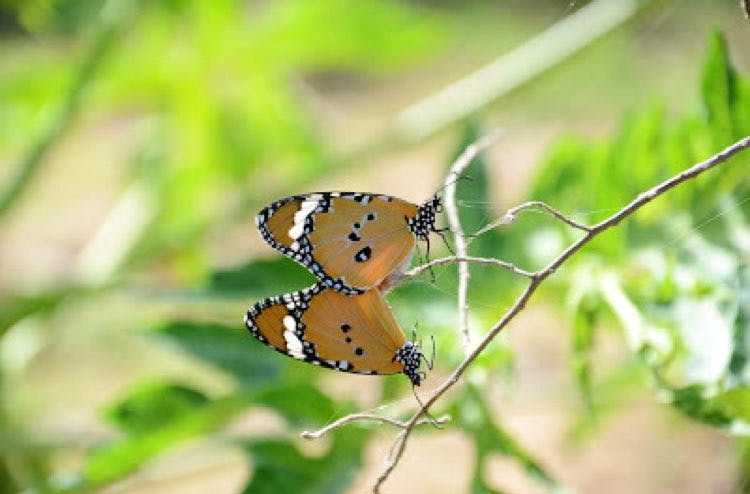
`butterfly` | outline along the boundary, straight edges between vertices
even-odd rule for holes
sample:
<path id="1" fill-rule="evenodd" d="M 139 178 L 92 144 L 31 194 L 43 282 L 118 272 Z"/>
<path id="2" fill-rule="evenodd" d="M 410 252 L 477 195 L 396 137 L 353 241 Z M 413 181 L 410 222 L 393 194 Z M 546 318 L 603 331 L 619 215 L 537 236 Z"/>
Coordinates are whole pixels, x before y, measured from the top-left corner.
<path id="1" fill-rule="evenodd" d="M 439 234 L 446 230 L 435 227 L 436 215 L 442 211 L 441 199 L 436 195 L 420 205 L 383 194 L 344 192 L 318 192 L 284 198 L 270 204 L 261 210 L 256 218 L 256 224 L 264 240 L 274 248 L 309 269 L 323 285 L 347 295 L 361 294 L 375 286 L 384 292 L 409 266 L 417 240 L 426 241 L 429 255 L 429 236 L 432 231 Z"/>
<path id="2" fill-rule="evenodd" d="M 426 375 L 419 369 L 423 360 L 431 370 L 432 365 L 420 351 L 418 344 L 406 340 L 387 303 L 376 288 L 349 295 L 330 287 L 325 282 L 319 282 L 306 289 L 265 299 L 250 307 L 245 316 L 245 325 L 258 340 L 280 352 L 299 360 L 340 371 L 363 374 L 393 374 L 404 373 L 414 385 L 420 385 Z"/>

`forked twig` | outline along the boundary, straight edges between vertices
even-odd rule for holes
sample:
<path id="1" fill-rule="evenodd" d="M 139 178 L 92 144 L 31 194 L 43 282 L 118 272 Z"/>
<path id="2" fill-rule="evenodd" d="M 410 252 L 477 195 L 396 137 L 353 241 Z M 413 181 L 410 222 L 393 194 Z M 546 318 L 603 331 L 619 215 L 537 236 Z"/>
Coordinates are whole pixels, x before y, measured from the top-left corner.
<path id="1" fill-rule="evenodd" d="M 509 310 L 490 328 L 486 334 L 445 381 L 432 391 L 430 395 L 407 422 L 396 422 L 400 430 L 395 439 L 390 452 L 381 471 L 375 480 L 372 491 L 377 494 L 400 460 L 406 447 L 409 437 L 417 425 L 426 421 L 423 417 L 442 395 L 457 383 L 466 370 L 489 344 L 525 306 L 538 287 L 575 253 L 604 231 L 617 225 L 652 200 L 678 185 L 726 161 L 734 155 L 750 147 L 750 135 L 731 145 L 708 159 L 693 166 L 639 195 L 612 216 L 592 226 L 588 226 L 575 222 L 543 203 L 534 202 L 523 204 L 509 211 L 511 218 L 517 213 L 531 207 L 539 207 L 549 212 L 561 221 L 586 233 L 582 237 L 574 242 L 544 268 L 535 272 L 527 272 L 508 263 L 491 261 L 483 258 L 473 258 L 461 255 L 432 261 L 433 265 L 456 262 L 463 266 L 470 262 L 494 264 L 529 278 L 530 282 L 523 292 L 518 296 Z M 354 414 L 341 419 L 327 428 L 326 432 L 360 419 Z M 426 269 L 426 266 L 421 266 L 407 273 L 405 278 L 415 276 Z"/>
<path id="2" fill-rule="evenodd" d="M 405 429 L 408 423 L 377 415 L 362 413 L 355 413 L 343 417 L 320 429 L 313 431 L 303 431 L 300 436 L 305 439 L 317 439 L 323 436 L 329 432 L 355 421 L 368 421 L 384 423 L 401 429 Z M 445 415 L 435 419 L 422 418 L 418 420 L 416 425 L 420 425 L 428 423 L 431 424 L 435 423 L 442 424 L 451 420 L 450 415 Z"/>
<path id="3" fill-rule="evenodd" d="M 534 208 L 541 209 L 549 213 L 559 220 L 574 228 L 587 232 L 591 231 L 591 227 L 580 223 L 570 218 L 556 209 L 541 201 L 530 201 L 514 207 L 508 210 L 502 217 L 479 230 L 473 236 L 475 237 L 500 226 L 512 223 L 516 218 L 519 213 L 525 210 Z"/>

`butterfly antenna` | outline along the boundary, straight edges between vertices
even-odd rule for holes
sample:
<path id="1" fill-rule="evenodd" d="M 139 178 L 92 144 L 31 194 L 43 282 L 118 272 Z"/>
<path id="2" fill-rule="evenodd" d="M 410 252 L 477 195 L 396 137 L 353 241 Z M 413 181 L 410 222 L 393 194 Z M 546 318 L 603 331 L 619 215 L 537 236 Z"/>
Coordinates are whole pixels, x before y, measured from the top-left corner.
<path id="1" fill-rule="evenodd" d="M 445 183 L 439 186 L 433 195 L 436 196 L 442 192 L 446 188 L 450 185 L 456 184 L 461 180 L 473 181 L 473 180 L 469 175 L 463 174 L 457 174 L 453 180 Z"/>

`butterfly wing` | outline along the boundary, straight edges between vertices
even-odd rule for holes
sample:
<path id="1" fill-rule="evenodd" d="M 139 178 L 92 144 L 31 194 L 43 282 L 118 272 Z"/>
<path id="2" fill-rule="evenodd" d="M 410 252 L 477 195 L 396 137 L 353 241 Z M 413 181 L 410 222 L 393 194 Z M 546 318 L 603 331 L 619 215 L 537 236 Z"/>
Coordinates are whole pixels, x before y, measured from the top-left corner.
<path id="1" fill-rule="evenodd" d="M 415 218 L 419 209 L 417 205 L 385 195 L 328 192 L 289 197 L 273 203 L 262 210 L 257 217 L 257 224 L 262 236 L 271 246 L 310 269 L 323 283 L 345 293 L 357 293 L 375 286 L 394 271 L 404 267 L 414 248 L 416 239 L 409 227 L 409 218 Z"/>
<path id="2" fill-rule="evenodd" d="M 394 374 L 404 372 L 410 361 L 401 357 L 405 348 L 412 348 L 412 344 L 407 342 L 388 305 L 378 291 L 373 289 L 357 295 L 345 295 L 319 283 L 308 289 L 267 299 L 250 308 L 245 318 L 246 325 L 253 335 L 261 341 L 279 351 L 297 359 L 341 371 L 364 374 Z"/>

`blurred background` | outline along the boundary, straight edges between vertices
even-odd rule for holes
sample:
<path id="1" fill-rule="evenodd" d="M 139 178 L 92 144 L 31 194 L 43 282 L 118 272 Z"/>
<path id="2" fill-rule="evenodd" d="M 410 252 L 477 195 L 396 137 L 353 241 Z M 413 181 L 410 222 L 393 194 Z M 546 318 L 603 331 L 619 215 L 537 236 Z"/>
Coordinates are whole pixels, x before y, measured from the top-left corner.
<path id="1" fill-rule="evenodd" d="M 464 228 L 475 232 L 521 201 L 542 200 L 586 223 L 606 219 L 640 192 L 750 133 L 750 24 L 737 0 L 392 1 L 0 0 L 0 493 L 368 492 L 395 435 L 390 428 L 359 424 L 312 443 L 298 439 L 302 430 L 319 428 L 352 411 L 366 411 L 401 419 L 417 406 L 404 376 L 374 378 L 321 370 L 274 353 L 247 335 L 241 320 L 250 303 L 313 283 L 307 271 L 264 245 L 252 222 L 260 207 L 283 196 L 317 190 L 350 190 L 386 193 L 419 203 L 435 192 L 452 160 L 474 139 L 499 128 L 504 138 L 471 166 L 457 190 Z M 432 413 L 454 417 L 442 431 L 426 426 L 415 435 L 384 492 L 561 493 L 749 493 L 750 489 L 750 183 L 748 156 L 742 156 L 662 197 L 576 255 L 555 275 Z M 387 297 L 402 327 L 436 339 L 436 365 L 419 393 L 435 388 L 463 358 L 456 330 L 456 266 L 445 266 L 397 288 Z M 511 261 L 526 269 L 540 269 L 579 235 L 543 214 L 530 212 L 473 240 L 469 253 Z M 504 313 L 525 284 L 509 272 L 471 268 L 471 330 L 477 339 Z"/>

